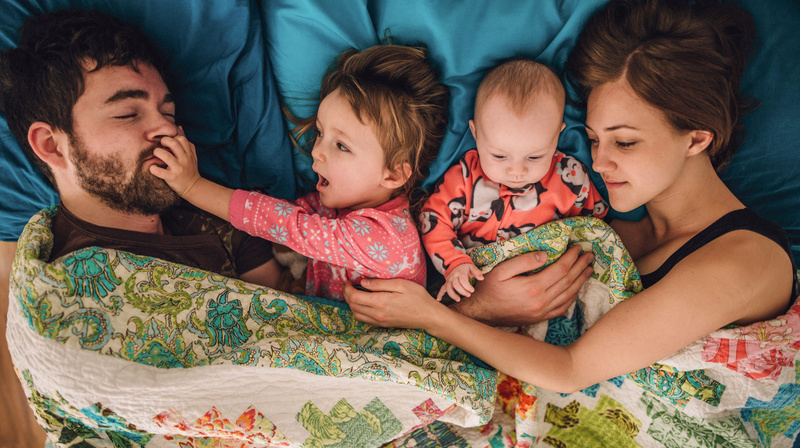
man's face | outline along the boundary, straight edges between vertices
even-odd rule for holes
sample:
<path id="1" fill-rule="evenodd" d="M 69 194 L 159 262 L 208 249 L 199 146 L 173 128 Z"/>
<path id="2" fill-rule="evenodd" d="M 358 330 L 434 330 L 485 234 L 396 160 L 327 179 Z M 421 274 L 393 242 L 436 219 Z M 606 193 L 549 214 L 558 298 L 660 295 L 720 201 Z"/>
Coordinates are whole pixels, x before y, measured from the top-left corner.
<path id="1" fill-rule="evenodd" d="M 114 210 L 141 215 L 157 214 L 178 202 L 179 198 L 164 181 L 150 174 L 149 166 L 164 163 L 152 155 L 153 150 L 160 145 L 161 137 L 177 135 L 178 131 L 174 118 L 175 108 L 172 97 L 157 70 L 146 64 L 138 64 L 139 73 L 127 66 L 110 66 L 86 74 L 84 92 L 73 107 L 74 128 L 70 140 L 70 160 L 73 166 L 74 179 L 79 187 Z"/>

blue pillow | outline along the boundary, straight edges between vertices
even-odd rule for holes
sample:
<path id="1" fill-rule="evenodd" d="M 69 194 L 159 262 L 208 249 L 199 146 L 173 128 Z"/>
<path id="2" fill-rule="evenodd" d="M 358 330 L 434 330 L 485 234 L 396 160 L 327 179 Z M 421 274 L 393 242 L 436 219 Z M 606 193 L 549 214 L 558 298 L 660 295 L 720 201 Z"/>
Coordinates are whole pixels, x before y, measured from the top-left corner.
<path id="1" fill-rule="evenodd" d="M 475 144 L 467 124 L 472 115 L 475 91 L 487 69 L 510 57 L 525 55 L 550 65 L 558 72 L 562 71 L 567 57 L 588 18 L 604 5 L 606 0 L 590 0 L 578 2 L 516 0 L 499 3 L 489 0 L 460 3 L 407 0 L 400 2 L 347 2 L 271 0 L 262 2 L 262 13 L 266 26 L 266 39 L 281 98 L 292 112 L 303 117 L 312 115 L 318 103 L 320 83 L 326 68 L 341 51 L 350 48 L 364 48 L 381 43 L 389 35 L 395 44 L 425 44 L 443 82 L 450 88 L 451 98 L 448 128 L 438 157 L 424 186 L 429 189 L 449 166 Z M 744 203 L 768 219 L 780 224 L 790 237 L 796 259 L 800 262 L 800 211 L 798 196 L 800 189 L 800 154 L 795 136 L 800 134 L 800 91 L 794 84 L 800 75 L 800 10 L 792 0 L 765 2 L 754 0 L 737 0 L 740 4 L 753 13 L 761 36 L 759 46 L 746 73 L 742 88 L 762 101 L 761 107 L 745 118 L 748 136 L 742 149 L 722 175 L 723 179 Z M 566 128 L 560 138 L 559 147 L 591 167 L 590 155 L 583 126 L 586 111 L 567 106 L 565 113 Z M 311 189 L 315 178 L 309 155 L 295 150 L 295 165 L 304 188 Z M 639 219 L 645 214 L 641 209 L 623 215 L 613 210 L 611 216 Z M 601 179 L 593 172 L 592 179 L 604 195 L 605 189 Z"/>
<path id="2" fill-rule="evenodd" d="M 756 42 L 756 49 L 749 62 L 741 86 L 742 92 L 760 102 L 758 108 L 743 118 L 747 135 L 741 149 L 721 174 L 723 180 L 742 202 L 765 218 L 780 225 L 789 237 L 796 262 L 800 266 L 800 137 L 800 89 L 796 86 L 800 78 L 800 8 L 794 0 L 778 0 L 767 2 L 755 0 L 737 0 L 733 2 L 752 12 L 759 35 Z"/>
<path id="3" fill-rule="evenodd" d="M 136 2 L 125 0 L 100 1 L 94 0 L 5 0 L 0 17 L 0 49 L 13 47 L 18 39 L 17 30 L 28 16 L 63 8 L 96 9 L 136 25 L 162 50 L 169 64 L 168 70 L 173 82 L 170 86 L 176 96 L 178 120 L 197 147 L 201 172 L 207 177 L 232 187 L 259 188 L 279 197 L 290 198 L 295 196 L 293 161 L 286 129 L 283 123 L 271 68 L 264 44 L 263 29 L 256 2 L 247 0 L 218 2 L 208 2 L 203 0 Z M 26 158 L 8 128 L 4 117 L 0 117 L 0 183 L 0 239 L 16 240 L 23 226 L 34 213 L 58 200 L 57 195 L 39 172 Z"/>

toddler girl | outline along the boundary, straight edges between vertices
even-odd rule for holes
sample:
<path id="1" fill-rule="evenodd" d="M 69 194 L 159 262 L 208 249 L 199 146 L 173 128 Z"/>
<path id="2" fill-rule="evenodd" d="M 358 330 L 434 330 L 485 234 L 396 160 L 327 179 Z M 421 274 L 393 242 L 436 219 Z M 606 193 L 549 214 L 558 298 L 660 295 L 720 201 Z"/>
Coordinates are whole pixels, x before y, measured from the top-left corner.
<path id="1" fill-rule="evenodd" d="M 423 49 L 385 44 L 361 51 L 351 50 L 344 52 L 323 80 L 317 114 L 296 129 L 300 135 L 308 131 L 316 132 L 312 151 L 313 169 L 319 176 L 315 191 L 293 202 L 278 199 L 260 193 L 229 189 L 201 177 L 198 173 L 194 146 L 183 137 L 165 138 L 155 154 L 167 167 L 152 166 L 151 172 L 164 180 L 187 201 L 230 222 L 236 227 L 255 235 L 286 246 L 309 258 L 305 294 L 342 301 L 342 287 L 347 280 L 359 285 L 361 278 L 403 278 L 425 285 L 425 259 L 416 226 L 409 209 L 409 195 L 427 174 L 427 166 L 434 159 L 445 130 L 449 92 L 439 81 Z"/>

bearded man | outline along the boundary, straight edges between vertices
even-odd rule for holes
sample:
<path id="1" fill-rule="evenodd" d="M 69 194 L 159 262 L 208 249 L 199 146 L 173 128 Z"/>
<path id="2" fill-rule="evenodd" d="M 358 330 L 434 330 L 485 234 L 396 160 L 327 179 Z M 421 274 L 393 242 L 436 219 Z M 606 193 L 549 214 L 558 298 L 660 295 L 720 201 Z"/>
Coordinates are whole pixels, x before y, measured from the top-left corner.
<path id="1" fill-rule="evenodd" d="M 0 106 L 22 147 L 57 189 L 61 202 L 52 226 L 54 238 L 50 261 L 84 247 L 99 246 L 164 259 L 270 287 L 276 286 L 280 271 L 269 243 L 236 230 L 223 221 L 187 207 L 164 182 L 150 174 L 149 167 L 162 162 L 152 154 L 164 139 L 186 139 L 175 117 L 175 102 L 164 80 L 164 63 L 153 45 L 136 28 L 99 12 L 80 10 L 62 10 L 32 18 L 21 28 L 19 46 L 0 53 Z"/>

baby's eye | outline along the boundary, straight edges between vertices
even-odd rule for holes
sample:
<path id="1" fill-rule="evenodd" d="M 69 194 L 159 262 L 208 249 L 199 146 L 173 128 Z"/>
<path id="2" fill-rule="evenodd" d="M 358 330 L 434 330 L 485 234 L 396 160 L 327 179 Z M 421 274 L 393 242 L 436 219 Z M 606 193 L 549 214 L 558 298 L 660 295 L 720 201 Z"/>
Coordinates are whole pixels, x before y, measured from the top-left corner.
<path id="1" fill-rule="evenodd" d="M 337 147 L 342 151 L 346 152 L 350 152 L 350 151 L 347 147 L 340 143 L 337 143 Z"/>
<path id="2" fill-rule="evenodd" d="M 530 156 L 526 159 L 529 161 L 536 161 L 542 158 L 541 157 L 541 156 Z"/>
<path id="3" fill-rule="evenodd" d="M 507 156 L 494 154 L 491 156 L 496 160 L 505 160 Z"/>

